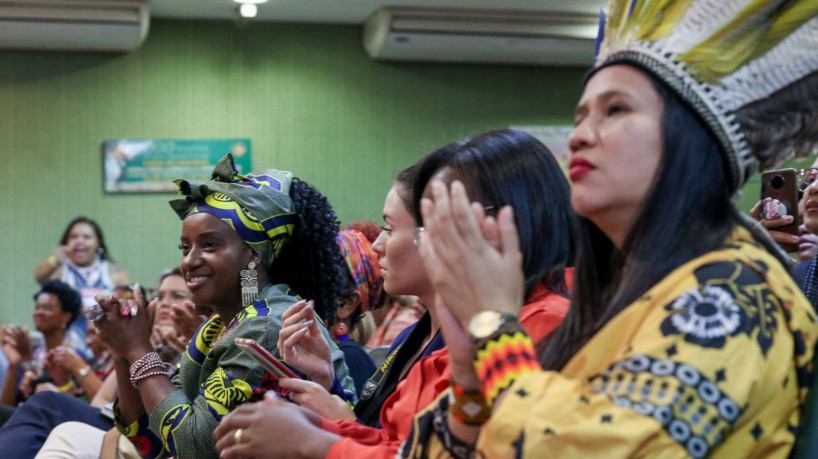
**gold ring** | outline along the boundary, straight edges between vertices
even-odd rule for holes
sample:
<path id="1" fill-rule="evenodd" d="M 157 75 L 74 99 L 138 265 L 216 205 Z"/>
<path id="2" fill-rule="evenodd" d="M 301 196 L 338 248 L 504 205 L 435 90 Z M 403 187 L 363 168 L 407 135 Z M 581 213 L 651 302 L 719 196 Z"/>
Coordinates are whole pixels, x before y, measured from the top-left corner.
<path id="1" fill-rule="evenodd" d="M 241 442 L 243 429 L 241 427 L 234 432 L 234 439 L 236 444 L 242 443 Z"/>

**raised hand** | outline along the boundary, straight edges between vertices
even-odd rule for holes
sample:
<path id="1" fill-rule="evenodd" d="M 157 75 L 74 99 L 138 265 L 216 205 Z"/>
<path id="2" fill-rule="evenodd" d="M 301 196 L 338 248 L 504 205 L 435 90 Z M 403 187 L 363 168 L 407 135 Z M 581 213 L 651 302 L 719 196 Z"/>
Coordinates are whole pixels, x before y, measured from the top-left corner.
<path id="1" fill-rule="evenodd" d="M 58 264 L 64 264 L 69 258 L 70 247 L 67 245 L 59 245 L 53 250 L 53 254 Z"/>
<path id="2" fill-rule="evenodd" d="M 472 316 L 481 311 L 492 310 L 518 315 L 523 303 L 524 283 L 522 260 L 512 209 L 506 206 L 499 211 L 497 218 L 483 216 L 482 205 L 470 205 L 464 185 L 458 181 L 452 182 L 450 194 L 444 183 L 438 181 L 430 183 L 431 198 L 422 198 L 421 205 L 425 228 L 420 240 L 421 255 L 428 275 L 444 305 L 465 329 Z"/>
<path id="3" fill-rule="evenodd" d="M 23 362 L 28 362 L 33 359 L 30 336 L 27 329 L 16 325 L 9 325 L 2 328 L 2 333 L 0 333 L 0 339 L 2 342 L 2 348 L 10 365 L 18 365 Z"/>
<path id="4" fill-rule="evenodd" d="M 201 324 L 207 320 L 207 316 L 197 314 L 195 304 L 191 301 L 187 300 L 180 304 L 172 304 L 172 318 L 178 332 L 178 336 L 187 338 L 192 337 Z"/>
<path id="5" fill-rule="evenodd" d="M 114 295 L 97 294 L 96 299 L 103 313 L 101 318 L 96 323 L 99 336 L 109 347 L 114 356 L 124 358 L 132 363 L 154 349 L 149 340 L 152 326 L 143 297 L 138 288 L 134 290 L 135 300 L 120 300 Z M 135 307 L 136 315 L 131 314 Z"/>
<path id="6" fill-rule="evenodd" d="M 314 313 L 314 306 L 312 301 L 301 301 L 287 309 L 282 316 L 283 324 L 277 345 L 279 353 L 285 362 L 307 375 L 327 390 L 331 389 L 334 378 L 334 369 L 332 363 L 329 345 L 324 337 L 318 320 Z"/>

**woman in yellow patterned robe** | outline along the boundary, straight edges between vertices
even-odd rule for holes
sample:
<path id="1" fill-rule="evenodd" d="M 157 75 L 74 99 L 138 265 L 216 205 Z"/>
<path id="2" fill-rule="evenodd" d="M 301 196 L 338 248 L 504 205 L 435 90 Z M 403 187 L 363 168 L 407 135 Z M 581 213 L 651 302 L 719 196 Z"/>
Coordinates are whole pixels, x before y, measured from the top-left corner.
<path id="1" fill-rule="evenodd" d="M 536 351 L 516 321 L 520 303 L 520 259 L 511 209 L 502 209 L 496 220 L 484 217 L 467 199 L 461 185 L 431 184 L 422 203 L 425 231 L 420 244 L 427 272 L 449 314 L 441 323 L 450 353 L 453 388 L 415 418 L 414 430 L 401 451 L 403 457 L 787 457 L 792 450 L 812 371 L 812 358 L 818 332 L 814 311 L 786 271 L 780 251 L 735 210 L 729 198 L 759 162 L 768 165 L 790 148 L 775 143 L 780 136 L 750 123 L 740 105 L 754 98 L 754 80 L 730 81 L 737 93 L 722 93 L 710 73 L 705 84 L 685 72 L 716 72 L 717 68 L 673 66 L 672 62 L 701 55 L 660 52 L 662 46 L 678 46 L 678 41 L 641 49 L 642 44 L 610 48 L 588 78 L 575 114 L 575 128 L 570 138 L 572 207 L 582 217 L 577 233 L 580 247 L 571 310 L 562 325 Z M 607 32 L 620 39 L 660 30 L 659 24 L 690 9 L 722 8 L 722 2 L 689 2 L 613 1 Z M 746 22 L 757 26 L 815 24 L 818 7 L 801 5 L 761 9 L 765 20 L 755 24 L 751 9 L 718 10 L 719 15 L 742 13 Z M 817 122 L 788 112 L 795 105 L 770 97 L 756 102 L 785 119 L 798 120 L 788 132 L 794 145 L 818 129 Z M 788 36 L 784 33 L 763 35 L 755 58 L 778 44 L 763 42 Z M 645 28 L 625 27 L 633 17 L 646 21 Z M 818 29 L 804 26 L 797 39 Z M 723 48 L 712 56 L 736 57 Z M 792 91 L 816 91 L 793 83 Z M 747 25 L 737 33 L 755 30 Z"/>

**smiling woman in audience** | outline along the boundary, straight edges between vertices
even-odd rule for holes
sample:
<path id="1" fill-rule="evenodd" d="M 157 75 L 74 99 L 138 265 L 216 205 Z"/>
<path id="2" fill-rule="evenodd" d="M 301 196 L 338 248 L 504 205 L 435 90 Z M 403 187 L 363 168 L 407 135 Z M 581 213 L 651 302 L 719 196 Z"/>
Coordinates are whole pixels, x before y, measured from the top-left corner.
<path id="1" fill-rule="evenodd" d="M 116 424 L 134 443 L 142 457 L 217 458 L 212 432 L 223 416 L 245 402 L 259 399 L 264 391 L 277 387 L 260 364 L 233 344 L 234 338 L 250 338 L 275 355 L 282 313 L 302 296 L 314 299 L 316 313 L 325 318 L 332 313 L 335 299 L 345 290 L 344 265 L 334 239 L 339 229 L 331 207 L 320 193 L 288 172 L 264 170 L 240 176 L 229 154 L 215 168 L 212 180 L 204 184 L 176 181 L 185 197 L 170 204 L 183 221 L 180 247 L 182 254 L 181 268 L 194 302 L 209 308 L 215 313 L 199 328 L 183 356 L 178 374 L 175 367 L 161 362 L 150 343 L 151 325 L 143 305 L 123 302 L 115 297 L 101 296 L 95 313 L 100 334 L 114 353 L 120 395 L 114 408 Z M 346 395 L 354 390 L 342 356 L 324 330 L 324 338 L 331 347 L 337 392 Z"/>

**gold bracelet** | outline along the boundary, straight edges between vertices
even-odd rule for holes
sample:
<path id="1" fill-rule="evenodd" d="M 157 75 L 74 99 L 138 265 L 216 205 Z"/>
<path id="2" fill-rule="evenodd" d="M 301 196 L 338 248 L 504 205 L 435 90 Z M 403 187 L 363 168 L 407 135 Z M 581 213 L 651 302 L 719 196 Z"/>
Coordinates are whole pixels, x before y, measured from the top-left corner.
<path id="1" fill-rule="evenodd" d="M 53 267 L 57 267 L 59 264 L 57 260 L 56 256 L 52 255 L 46 259 L 47 263 Z"/>

